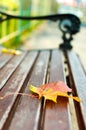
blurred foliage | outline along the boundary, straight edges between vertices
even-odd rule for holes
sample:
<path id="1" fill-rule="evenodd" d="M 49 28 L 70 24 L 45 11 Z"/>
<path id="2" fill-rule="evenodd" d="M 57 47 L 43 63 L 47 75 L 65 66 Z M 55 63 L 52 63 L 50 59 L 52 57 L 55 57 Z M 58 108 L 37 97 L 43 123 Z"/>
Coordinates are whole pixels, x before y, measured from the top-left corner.
<path id="1" fill-rule="evenodd" d="M 19 8 L 19 4 L 18 0 L 1 0 L 0 3 L 0 9 L 4 10 L 8 10 L 12 11 L 13 10 L 17 10 Z"/>
<path id="2" fill-rule="evenodd" d="M 52 0 L 51 9 L 55 15 L 56 14 L 58 13 L 59 4 L 56 0 Z"/>
<path id="3" fill-rule="evenodd" d="M 13 15 L 30 16 L 38 16 L 42 15 L 41 16 L 45 15 L 56 14 L 58 9 L 58 5 L 59 6 L 57 2 L 55 1 L 57 0 L 42 0 L 44 1 L 38 0 L 1 0 L 0 3 L 0 10 L 8 12 L 8 13 L 12 13 Z M 41 23 L 42 25 L 42 21 L 34 20 L 35 21 L 31 21 L 17 20 L 13 19 L 11 20 L 5 21 L 2 23 L 0 23 L 0 36 L 1 40 L 5 38 L 4 42 L 3 43 L 2 42 L 3 46 L 10 48 L 10 47 L 16 49 L 14 48 L 19 48 L 24 42 L 25 36 L 27 39 L 26 35 L 30 36 L 35 29 L 37 29 L 37 28 Z M 19 33 L 17 33 L 18 30 Z M 11 35 L 12 37 L 9 36 Z M 15 34 L 16 33 L 16 36 Z"/>

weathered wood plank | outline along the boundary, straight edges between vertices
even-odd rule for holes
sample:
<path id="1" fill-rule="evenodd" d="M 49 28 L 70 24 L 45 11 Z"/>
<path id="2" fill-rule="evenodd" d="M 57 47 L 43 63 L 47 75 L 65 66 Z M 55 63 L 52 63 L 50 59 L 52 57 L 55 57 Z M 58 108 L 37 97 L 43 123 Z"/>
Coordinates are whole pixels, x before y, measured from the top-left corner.
<path id="1" fill-rule="evenodd" d="M 21 62 L 26 54 L 27 53 L 23 53 L 22 55 L 17 56 L 13 56 L 13 57 L 0 71 L 0 89 L 2 89 L 7 81 L 10 77 L 17 67 Z"/>
<path id="2" fill-rule="evenodd" d="M 57 129 L 60 130 L 69 130 L 70 128 L 69 116 L 68 105 L 68 101 L 66 97 L 65 99 L 60 97 L 57 100 L 57 104 L 56 104 L 52 102 L 46 102 L 45 118 L 44 121 L 44 130 L 54 130 L 52 129 L 57 130 Z M 61 51 L 60 51 L 56 50 L 58 51 L 53 51 L 52 54 L 50 68 L 50 81 L 48 82 L 58 82 L 56 81 L 60 80 L 65 82 L 64 69 L 64 65 Z"/>
<path id="3" fill-rule="evenodd" d="M 0 56 L 0 70 L 8 61 L 9 63 L 9 60 L 14 56 L 10 54 L 3 54 L 1 55 Z"/>
<path id="4" fill-rule="evenodd" d="M 24 90 L 28 81 L 28 79 L 29 73 L 37 56 L 37 52 L 35 51 L 36 52 L 31 52 L 27 54 L 21 63 L 17 68 L 9 80 L 0 93 L 0 97 L 2 94 L 2 96 L 6 94 L 13 93 L 18 93 L 23 91 L 23 88 Z M 15 102 L 17 103 L 18 95 L 14 95 L 9 97 L 8 97 L 5 99 L 1 101 L 0 102 L 0 130 L 2 130 L 3 128 L 3 130 L 7 129 L 11 119 L 11 117 L 15 110 L 16 105 Z"/>
<path id="5" fill-rule="evenodd" d="M 70 72 L 72 75 L 72 82 L 74 83 L 72 83 L 74 94 L 75 95 L 79 97 L 80 99 L 81 97 L 82 102 L 80 103 L 75 103 L 76 108 L 76 112 L 78 117 L 79 124 L 79 128 L 84 130 L 85 128 L 86 130 L 86 76 L 83 69 L 78 57 L 77 56 L 73 51 L 69 51 L 67 54 L 67 56 L 69 64 Z"/>
<path id="6" fill-rule="evenodd" d="M 42 105 L 42 101 L 35 98 L 29 97 L 23 97 L 22 96 L 21 101 L 17 108 L 11 124 L 9 128 L 9 130 L 19 130 L 23 129 L 28 130 L 38 130 L 40 127 L 40 118 Z M 29 85 L 31 84 L 36 86 L 40 86 L 40 85 L 45 83 L 47 70 L 49 58 L 49 51 L 42 51 L 44 52 L 40 52 L 40 54 L 33 68 L 29 82 L 25 90 L 25 93 L 29 93 L 29 94 L 31 93 L 29 89 Z"/>

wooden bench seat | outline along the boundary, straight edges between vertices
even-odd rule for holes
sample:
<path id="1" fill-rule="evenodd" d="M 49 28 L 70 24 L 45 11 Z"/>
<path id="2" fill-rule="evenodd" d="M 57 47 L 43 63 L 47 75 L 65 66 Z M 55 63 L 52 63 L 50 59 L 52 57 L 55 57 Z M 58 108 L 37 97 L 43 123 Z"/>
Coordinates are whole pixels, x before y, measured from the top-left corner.
<path id="1" fill-rule="evenodd" d="M 77 103 L 77 102 L 67 98 L 59 97 L 57 101 L 57 104 L 52 102 L 53 101 L 45 101 L 45 99 L 44 98 L 40 100 L 38 98 L 34 98 L 26 96 L 16 94 L 5 98 L 6 99 L 0 100 L 0 130 L 72 130 L 85 130 L 86 128 L 86 88 L 85 90 L 86 84 L 86 74 L 80 61 L 78 56 L 72 51 L 74 50 L 64 52 L 59 49 L 54 49 L 52 50 L 41 50 L 27 51 L 23 52 L 20 56 L 9 54 L 5 54 L 1 52 L 0 53 L 0 97 L 6 94 L 13 93 L 26 93 L 31 94 L 31 92 L 29 88 L 30 84 L 34 85 L 35 86 L 39 86 L 43 84 L 51 82 L 55 82 L 59 80 L 66 82 L 72 89 L 72 94 L 79 97 L 82 101 L 81 103 Z"/>

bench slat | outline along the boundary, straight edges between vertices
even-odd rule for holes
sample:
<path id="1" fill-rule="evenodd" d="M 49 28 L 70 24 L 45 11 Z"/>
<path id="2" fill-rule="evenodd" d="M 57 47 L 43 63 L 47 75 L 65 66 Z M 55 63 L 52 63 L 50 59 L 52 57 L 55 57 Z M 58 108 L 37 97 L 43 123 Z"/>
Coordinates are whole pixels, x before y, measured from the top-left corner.
<path id="1" fill-rule="evenodd" d="M 37 56 L 37 52 L 31 52 L 26 55 L 28 56 L 24 58 L 21 63 L 17 68 L 15 68 L 15 64 L 14 67 L 15 71 L 7 83 L 3 88 L 1 92 L 0 90 L 0 95 L 2 95 L 2 96 L 6 94 L 9 94 L 11 92 L 15 93 L 16 91 L 16 93 L 24 91 L 22 90 L 25 89 L 27 82 L 27 77 L 29 74 L 30 70 L 32 67 Z M 17 103 L 18 102 L 18 98 L 16 97 L 20 97 L 18 95 L 15 95 L 8 97 L 5 99 L 1 101 L 0 102 L 0 130 L 3 128 L 3 129 L 7 129 L 8 124 L 10 123 L 11 117 L 11 116 L 15 110 L 16 105 L 15 102 Z M 19 58 L 16 60 L 20 62 Z M 26 56 L 25 54 L 24 56 Z M 11 65 L 11 62 L 10 63 Z"/>
<path id="2" fill-rule="evenodd" d="M 19 130 L 23 129 L 28 130 L 34 130 L 32 129 L 38 130 L 38 129 L 40 126 L 40 118 L 42 115 L 41 111 L 43 104 L 42 106 L 42 101 L 35 98 L 29 97 L 23 97 L 22 96 L 21 101 L 17 108 L 11 124 L 9 128 L 9 130 Z M 25 90 L 25 93 L 31 93 L 29 89 L 29 85 L 31 84 L 36 86 L 40 86 L 40 85 L 45 83 L 47 70 L 49 58 L 49 51 L 45 51 L 40 53 L 38 58 L 37 61 L 36 61 L 32 71 L 30 79 L 28 79 L 29 81 L 27 86 Z"/>
<path id="3" fill-rule="evenodd" d="M 79 99 L 80 97 L 82 101 L 81 103 L 77 103 L 75 104 L 76 106 L 76 110 L 78 117 L 79 125 L 81 129 L 86 129 L 86 90 L 85 92 L 86 88 L 86 76 L 82 67 L 81 62 L 80 62 L 78 57 L 73 51 L 69 51 L 67 54 L 67 59 L 68 57 L 70 71 L 72 75 L 73 84 L 72 87 L 73 85 L 73 90 L 75 95 L 78 95 Z"/>
<path id="4" fill-rule="evenodd" d="M 69 127 L 70 123 L 69 122 L 68 107 L 68 101 L 66 97 L 65 99 L 61 97 L 57 99 L 58 104 L 57 102 L 57 104 L 50 102 L 46 102 L 45 120 L 43 121 L 45 121 L 44 130 L 54 130 L 52 129 L 56 130 L 58 129 L 59 130 L 67 130 L 71 129 Z M 52 53 L 50 69 L 50 82 L 55 82 L 59 80 L 61 80 L 65 82 L 64 71 L 64 66 L 62 54 L 60 51 L 53 51 Z"/>
<path id="5" fill-rule="evenodd" d="M 0 57 L 0 70 L 8 61 L 9 63 L 9 61 L 13 56 L 9 54 L 8 55 L 6 54 L 1 54 Z"/>
<path id="6" fill-rule="evenodd" d="M 21 62 L 26 54 L 27 53 L 23 53 L 23 54 L 19 56 L 15 56 L 3 67 L 0 71 L 0 89 L 2 89 L 5 84 L 10 77 L 18 66 Z"/>

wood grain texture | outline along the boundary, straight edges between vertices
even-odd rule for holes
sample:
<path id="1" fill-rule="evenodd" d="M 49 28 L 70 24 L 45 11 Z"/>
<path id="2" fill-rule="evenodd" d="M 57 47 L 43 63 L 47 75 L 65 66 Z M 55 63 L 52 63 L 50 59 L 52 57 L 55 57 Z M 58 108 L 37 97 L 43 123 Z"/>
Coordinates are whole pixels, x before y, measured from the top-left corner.
<path id="1" fill-rule="evenodd" d="M 5 84 L 13 73 L 18 66 L 21 62 L 26 54 L 26 53 L 21 54 L 23 55 L 17 56 L 16 55 L 14 56 L 13 57 L 0 71 L 0 89 L 2 89 Z"/>
<path id="2" fill-rule="evenodd" d="M 24 90 L 26 86 L 25 86 L 27 83 L 27 78 L 29 77 L 27 77 L 30 71 L 30 69 L 31 69 L 35 59 L 36 59 L 37 55 L 37 52 L 31 52 L 29 53 L 28 53 L 26 57 L 22 60 L 21 64 L 18 66 L 17 67 L 15 71 L 12 76 L 11 76 L 9 80 L 3 88 L 1 92 L 0 90 L 0 96 L 3 95 L 1 96 L 11 93 L 17 93 L 22 92 L 23 88 Z M 11 96 L 10 96 L 5 99 L 1 101 L 0 102 L 0 130 L 3 129 L 7 129 L 8 125 L 9 124 L 12 117 L 11 117 L 13 114 L 15 110 L 16 105 L 15 102 L 17 103 L 18 95 L 13 94 L 15 95 Z"/>
<path id="3" fill-rule="evenodd" d="M 14 55 L 8 54 L 0 54 L 0 70 L 8 61 L 9 63 L 9 61 L 13 56 Z"/>
<path id="4" fill-rule="evenodd" d="M 68 111 L 68 102 L 67 98 L 63 98 L 59 97 L 57 100 L 58 103 L 57 104 L 50 102 L 46 102 L 45 118 L 44 121 L 45 121 L 44 126 L 44 130 L 54 130 L 52 129 L 56 130 L 58 129 L 61 130 L 69 130 L 70 128 L 69 118 Z M 50 81 L 48 82 L 58 82 L 56 81 L 61 80 L 65 82 L 64 68 L 64 64 L 62 55 L 61 51 L 58 51 L 56 50 L 52 52 L 51 60 L 50 69 Z"/>
<path id="5" fill-rule="evenodd" d="M 81 62 L 78 57 L 73 51 L 69 51 L 67 54 L 67 56 L 69 64 L 70 72 L 72 76 L 72 80 L 73 82 L 72 86 L 73 88 L 74 94 L 80 98 L 81 98 L 82 102 L 80 103 L 75 103 L 76 107 L 76 111 L 78 115 L 79 127 L 84 130 L 85 128 L 86 130 L 86 76 L 83 68 Z"/>
<path id="6" fill-rule="evenodd" d="M 65 63 L 64 61 L 65 57 L 63 52 L 62 51 L 58 49 L 53 49 L 55 50 L 39 50 L 24 52 L 21 56 L 7 55 L 0 53 L 1 68 L 0 69 L 0 97 L 10 93 L 15 93 L 12 95 L 7 97 L 3 100 L 0 100 L 0 130 L 54 130 L 52 129 L 57 130 L 57 129 L 64 130 L 73 130 L 73 128 L 76 128 L 80 130 L 85 130 L 86 116 L 86 108 L 85 110 L 86 102 L 86 94 L 85 90 L 86 82 L 86 77 L 85 72 L 78 57 L 77 56 L 73 51 L 69 51 L 67 54 L 67 58 Z M 28 96 L 18 95 L 18 93 L 22 92 L 20 93 L 32 94 L 32 93 L 29 88 L 31 84 L 37 87 L 39 87 L 43 84 L 52 82 L 56 82 L 60 80 L 66 83 L 67 82 L 66 77 L 67 74 L 69 74 L 70 85 L 71 87 L 72 85 L 73 93 L 74 95 L 78 96 L 84 101 L 80 103 L 81 104 L 75 102 L 71 99 L 70 103 L 67 98 L 59 97 L 57 99 L 57 104 L 56 104 L 51 101 L 47 101 L 43 98 L 39 99 Z M 78 125 L 74 126 L 73 123 L 74 123 L 73 119 L 76 120 L 76 124 L 78 118 Z M 66 75 L 65 69 L 65 65 L 68 72 Z M 75 107 L 74 105 L 73 103 L 75 103 Z M 76 116 L 76 118 L 72 117 Z"/>
<path id="7" fill-rule="evenodd" d="M 38 130 L 40 127 L 40 118 L 42 115 L 41 111 L 42 107 L 42 101 L 35 98 L 29 97 L 23 97 L 22 96 L 21 101 L 17 108 L 13 119 L 11 124 L 9 128 L 9 130 L 22 130 L 20 129 L 25 130 L 23 129 L 28 130 Z M 29 89 L 29 85 L 31 84 L 37 86 L 37 87 L 40 86 L 40 85 L 45 83 L 47 70 L 49 58 L 49 51 L 43 51 L 45 52 L 40 52 L 39 56 L 34 65 L 33 68 L 30 79 L 29 80 L 28 84 L 24 92 L 27 93 L 31 94 L 31 93 Z"/>

